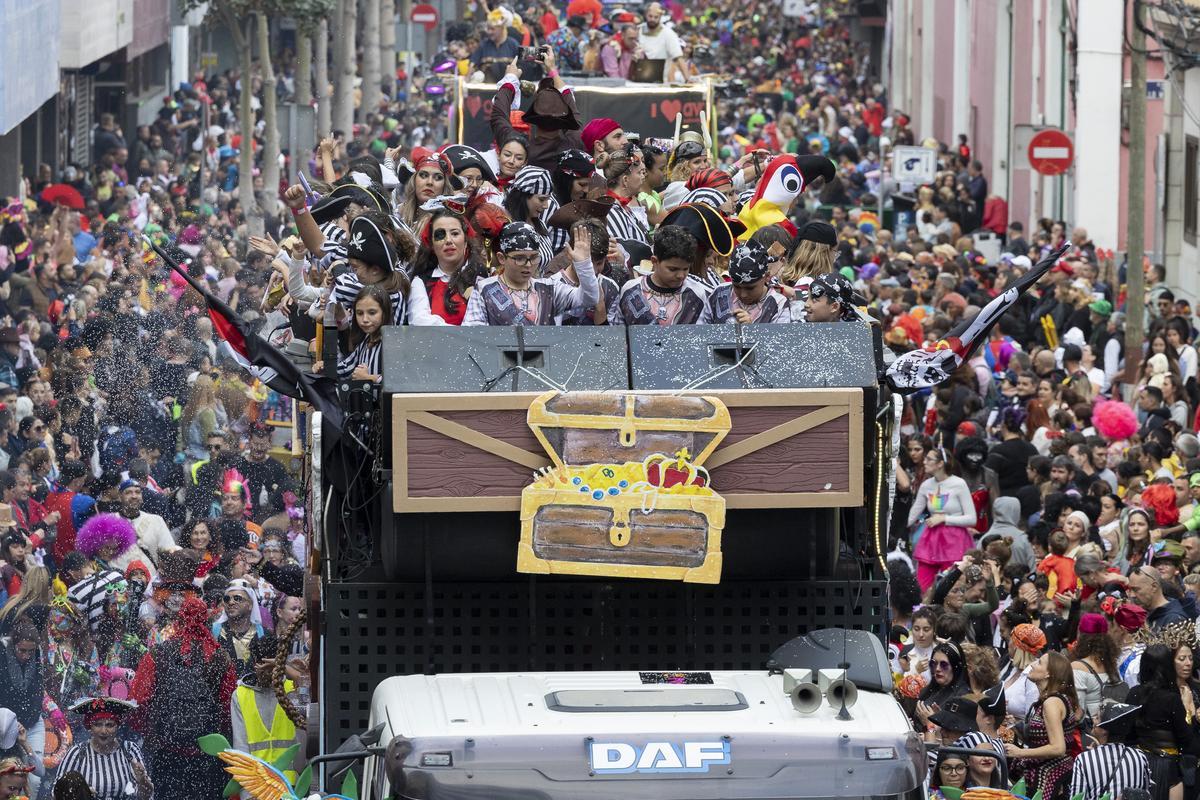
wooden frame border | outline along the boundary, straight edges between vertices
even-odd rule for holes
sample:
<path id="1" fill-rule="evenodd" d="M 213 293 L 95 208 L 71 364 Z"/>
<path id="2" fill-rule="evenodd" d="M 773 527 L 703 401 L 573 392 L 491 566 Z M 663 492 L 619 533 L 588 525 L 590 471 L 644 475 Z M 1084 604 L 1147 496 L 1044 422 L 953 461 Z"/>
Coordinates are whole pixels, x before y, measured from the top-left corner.
<path id="1" fill-rule="evenodd" d="M 727 509 L 858 507 L 864 502 L 863 449 L 864 436 L 863 397 L 862 389 L 762 389 L 712 390 L 697 389 L 683 394 L 716 396 L 732 409 L 759 406 L 823 406 L 827 407 L 718 449 L 707 461 L 710 468 L 731 462 L 754 448 L 738 448 L 751 440 L 760 448 L 845 415 L 849 417 L 849 476 L 852 489 L 847 492 L 735 494 L 725 494 Z M 524 466 L 531 466 L 533 459 L 526 460 L 511 446 L 453 422 L 439 420 L 435 429 L 430 418 L 443 411 L 502 410 L 524 410 L 544 392 L 490 393 L 392 394 L 393 513 L 520 511 L 520 495 L 455 498 L 409 497 L 407 460 L 398 456 L 407 452 L 407 422 L 430 428 Z M 668 390 L 620 390 L 626 394 L 675 394 Z M 539 465 L 550 465 L 549 457 L 543 457 Z M 725 456 L 731 448 L 736 455 Z"/>

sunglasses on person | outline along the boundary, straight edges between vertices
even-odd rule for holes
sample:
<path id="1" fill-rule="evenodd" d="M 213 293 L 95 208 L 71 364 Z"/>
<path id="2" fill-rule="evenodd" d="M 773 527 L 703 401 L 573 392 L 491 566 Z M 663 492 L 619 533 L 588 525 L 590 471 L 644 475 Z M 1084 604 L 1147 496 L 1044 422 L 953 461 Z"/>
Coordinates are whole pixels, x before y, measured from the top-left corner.
<path id="1" fill-rule="evenodd" d="M 227 604 L 249 602 L 247 598 L 241 595 L 225 595 L 223 598 L 223 602 Z"/>
<path id="2" fill-rule="evenodd" d="M 935 671 L 948 670 L 952 669 L 952 664 L 947 660 L 932 660 L 930 663 L 930 668 Z"/>

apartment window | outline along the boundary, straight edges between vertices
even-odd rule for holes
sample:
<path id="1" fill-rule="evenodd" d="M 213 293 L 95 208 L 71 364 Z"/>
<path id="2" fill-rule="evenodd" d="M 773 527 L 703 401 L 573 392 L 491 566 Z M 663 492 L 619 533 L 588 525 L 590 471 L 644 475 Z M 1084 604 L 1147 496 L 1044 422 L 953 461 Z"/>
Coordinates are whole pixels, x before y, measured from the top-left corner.
<path id="1" fill-rule="evenodd" d="M 1200 209 L 1200 139 L 1193 136 L 1187 136 L 1185 142 L 1184 185 L 1184 237 L 1190 243 L 1195 244 L 1197 240 L 1198 216 Z"/>

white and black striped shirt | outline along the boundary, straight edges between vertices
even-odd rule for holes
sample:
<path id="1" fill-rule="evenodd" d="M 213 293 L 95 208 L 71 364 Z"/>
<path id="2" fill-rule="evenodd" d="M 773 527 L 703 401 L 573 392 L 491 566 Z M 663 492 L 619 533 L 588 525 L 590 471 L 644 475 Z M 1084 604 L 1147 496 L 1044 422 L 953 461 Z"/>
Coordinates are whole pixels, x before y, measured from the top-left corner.
<path id="1" fill-rule="evenodd" d="M 125 788 L 138 785 L 131 762 L 138 761 L 145 767 L 146 763 L 139 748 L 131 742 L 125 741 L 112 753 L 102 754 L 95 751 L 89 741 L 75 745 L 68 751 L 59 768 L 58 776 L 73 771 L 79 772 L 87 782 L 97 800 L 125 800 L 128 796 Z"/>
<path id="2" fill-rule="evenodd" d="M 552 255 L 569 246 L 569 230 L 549 225 L 548 220 L 562 205 L 552 193 L 546 208 L 542 215 L 542 220 L 550 232 L 550 244 Z"/>
<path id="3" fill-rule="evenodd" d="M 367 339 L 363 339 L 351 353 L 339 358 L 337 369 L 339 379 L 350 379 L 356 367 L 361 364 L 365 365 L 369 374 L 377 376 L 381 376 L 381 355 L 382 349 L 381 342 L 369 343 Z"/>
<path id="4" fill-rule="evenodd" d="M 87 620 L 92 631 L 95 632 L 104 613 L 107 598 L 110 593 L 109 586 L 124 581 L 123 575 L 111 570 L 101 570 L 75 584 L 67 591 L 67 596 Z"/>
<path id="5" fill-rule="evenodd" d="M 648 245 L 647 228 L 629 208 L 617 200 L 613 206 L 606 218 L 606 227 L 610 237 L 619 241 L 635 240 Z"/>
<path id="6" fill-rule="evenodd" d="M 1115 798 L 1121 798 L 1129 788 L 1149 790 L 1151 786 L 1149 763 L 1144 753 L 1137 749 L 1123 744 L 1111 743 L 1082 752 L 1073 763 L 1069 796 L 1082 795 L 1082 800 L 1096 800 L 1105 795 Z"/>
<path id="7" fill-rule="evenodd" d="M 336 222 L 330 221 L 319 226 L 325 240 L 321 248 L 324 254 L 323 260 L 338 260 L 345 259 L 347 255 L 346 247 L 349 237 L 347 231 L 338 226 Z"/>
<path id="8" fill-rule="evenodd" d="M 336 277 L 331 294 L 332 300 L 352 313 L 355 300 L 362 289 L 363 285 L 353 272 L 346 272 Z M 406 314 L 406 297 L 399 292 L 392 292 L 391 297 L 393 317 L 392 324 L 399 325 L 405 324 Z"/>

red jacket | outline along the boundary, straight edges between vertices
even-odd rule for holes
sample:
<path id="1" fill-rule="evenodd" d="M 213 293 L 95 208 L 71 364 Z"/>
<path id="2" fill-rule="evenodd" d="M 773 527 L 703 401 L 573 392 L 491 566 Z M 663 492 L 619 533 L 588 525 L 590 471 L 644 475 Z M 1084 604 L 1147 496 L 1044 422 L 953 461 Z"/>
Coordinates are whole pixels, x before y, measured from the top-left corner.
<path id="1" fill-rule="evenodd" d="M 48 493 L 45 506 L 46 513 L 59 512 L 60 518 L 57 524 L 55 541 L 52 547 L 52 554 L 56 564 L 61 564 L 67 553 L 74 550 L 76 531 L 74 526 L 71 505 L 76 493 L 69 491 Z"/>
<path id="2" fill-rule="evenodd" d="M 1003 198 L 993 196 L 986 199 L 983 212 L 982 228 L 995 233 L 999 236 L 1003 236 L 1007 230 L 1008 222 L 1008 204 Z"/>

